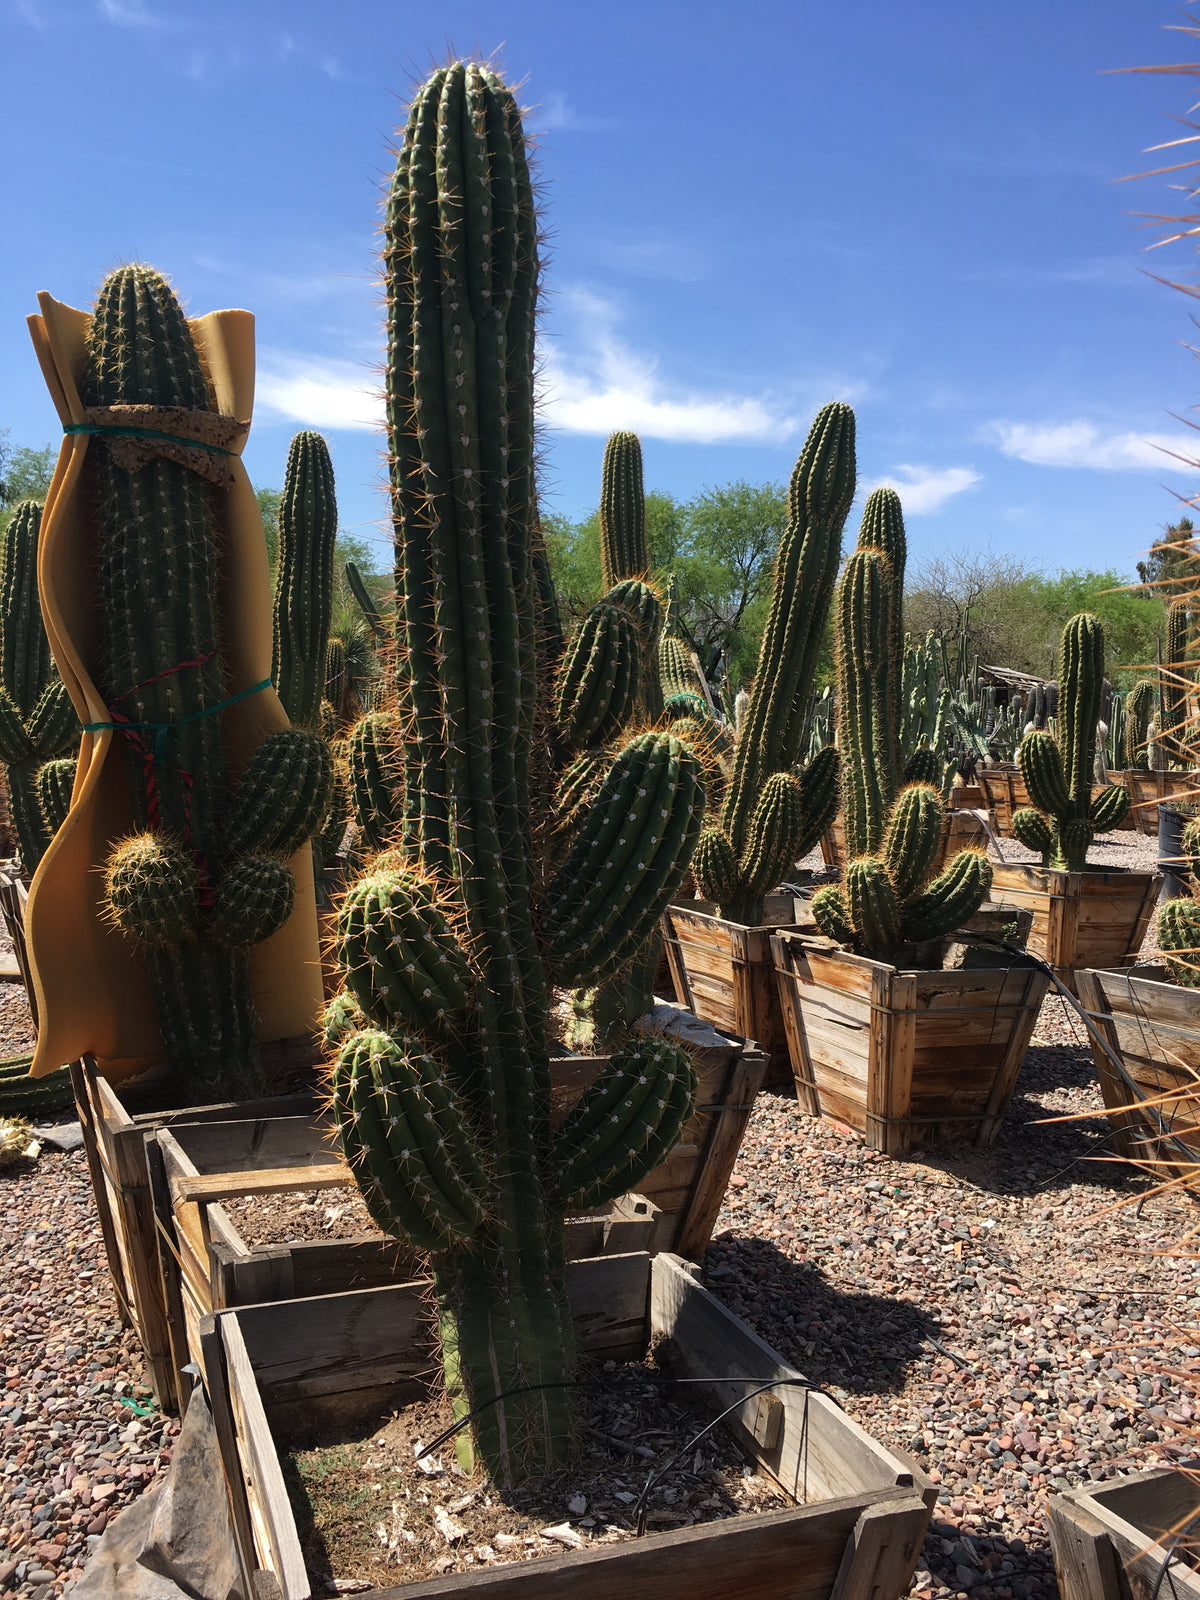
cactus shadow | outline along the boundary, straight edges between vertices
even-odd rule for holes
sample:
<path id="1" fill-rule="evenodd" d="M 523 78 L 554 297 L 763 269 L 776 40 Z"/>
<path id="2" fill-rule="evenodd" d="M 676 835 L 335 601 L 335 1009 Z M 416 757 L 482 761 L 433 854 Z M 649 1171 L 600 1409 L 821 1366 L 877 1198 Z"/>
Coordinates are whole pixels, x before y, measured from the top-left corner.
<path id="1" fill-rule="evenodd" d="M 942 1324 L 924 1308 L 889 1294 L 842 1290 L 828 1280 L 812 1260 L 796 1260 L 768 1240 L 725 1232 L 714 1238 L 703 1260 L 705 1286 L 760 1335 L 790 1364 L 819 1385 L 861 1394 L 897 1392 L 904 1387 L 912 1368 L 937 1356 L 928 1339 L 938 1336 Z"/>

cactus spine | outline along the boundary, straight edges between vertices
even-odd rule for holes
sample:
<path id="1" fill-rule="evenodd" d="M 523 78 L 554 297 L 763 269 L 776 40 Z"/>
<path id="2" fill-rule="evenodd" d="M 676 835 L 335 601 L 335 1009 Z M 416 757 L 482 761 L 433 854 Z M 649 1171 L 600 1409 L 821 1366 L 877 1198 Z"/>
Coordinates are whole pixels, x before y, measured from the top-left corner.
<path id="1" fill-rule="evenodd" d="M 776 558 L 771 605 L 752 689 L 739 722 L 734 771 L 718 820 L 704 831 L 707 842 L 695 862 L 697 881 L 705 897 L 717 901 L 722 917 L 752 925 L 761 921 L 764 896 L 774 888 L 783 870 L 811 847 L 832 820 L 833 809 L 806 807 L 801 775 L 794 770 L 801 755 L 804 718 L 840 558 L 842 529 L 855 489 L 854 415 L 846 404 L 832 402 L 817 414 L 792 475 L 789 491 L 789 520 Z M 768 813 L 788 831 L 775 837 L 770 850 L 761 848 Z M 793 802 L 781 805 L 780 790 L 794 789 Z M 721 864 L 721 871 L 709 874 L 708 863 Z M 828 784 L 811 792 L 829 795 Z"/>
<path id="2" fill-rule="evenodd" d="M 37 776 L 40 766 L 62 755 L 79 741 L 79 726 L 65 688 L 54 668 L 42 619 L 37 587 L 37 552 L 42 512 L 40 504 L 28 500 L 16 505 L 0 546 L 0 757 L 6 765 L 13 821 L 24 867 L 33 874 L 55 830 L 47 825 L 38 795 Z"/>
<path id="3" fill-rule="evenodd" d="M 136 834 L 116 848 L 107 866 L 108 900 L 114 920 L 142 946 L 167 1054 L 182 1072 L 209 1081 L 253 1081 L 256 1069 L 255 1025 L 246 949 L 285 922 L 292 903 L 291 875 L 278 857 L 309 837 L 328 805 L 329 753 L 318 736 L 298 730 L 275 734 L 256 753 L 235 790 L 227 779 L 219 707 L 228 695 L 216 605 L 219 587 L 217 491 L 188 466 L 161 457 L 130 468 L 114 460 L 114 446 L 102 434 L 91 441 L 98 521 L 98 582 L 107 629 L 101 686 L 115 722 L 135 724 L 121 739 Z M 182 309 L 164 278 L 145 266 L 122 267 L 104 279 L 91 322 L 83 394 L 85 405 L 170 407 L 211 414 L 213 409 L 200 359 Z M 229 844 L 236 824 L 238 857 Z"/>
<path id="4" fill-rule="evenodd" d="M 813 897 L 813 913 L 823 932 L 840 944 L 875 959 L 898 963 L 907 957 L 911 946 L 950 932 L 976 912 L 991 884 L 991 868 L 982 852 L 962 851 L 932 881 L 929 876 L 940 846 L 944 802 L 936 788 L 920 781 L 903 786 L 900 736 L 904 658 L 903 639 L 895 625 L 903 597 L 897 570 L 903 571 L 905 545 L 901 507 L 893 490 L 880 490 L 868 498 L 857 548 L 846 564 L 834 606 L 843 807 L 848 860 L 842 885 L 824 888 Z"/>
<path id="5" fill-rule="evenodd" d="M 498 1481 L 522 1480 L 562 1462 L 572 1438 L 572 1334 L 564 1287 L 562 1218 L 567 1205 L 614 1195 L 635 1184 L 677 1139 L 694 1095 L 695 1073 L 683 1051 L 662 1039 L 641 1039 L 617 1055 L 556 1136 L 550 1132 L 547 959 L 560 955 L 559 980 L 577 984 L 629 958 L 678 882 L 694 839 L 699 794 L 695 762 L 669 735 L 646 734 L 616 760 L 562 870 L 534 903 L 533 797 L 539 662 L 538 557 L 533 475 L 533 331 L 538 272 L 536 221 L 519 114 L 512 94 L 488 67 L 460 62 L 434 73 L 414 96 L 388 201 L 383 242 L 388 311 L 387 407 L 396 556 L 396 694 L 405 736 L 401 816 L 369 882 L 350 891 L 340 917 L 343 957 L 356 998 L 339 997 L 326 1014 L 335 1114 L 346 1153 L 377 1219 L 431 1251 L 447 1387 L 458 1414 L 475 1406 L 474 1448 Z"/>
<path id="6" fill-rule="evenodd" d="M 1163 725 L 1159 741 L 1166 750 L 1170 767 L 1185 768 L 1192 764 L 1196 732 L 1191 703 L 1196 675 L 1195 621 L 1192 601 L 1179 597 L 1169 604 L 1167 614 L 1167 659 L 1161 668 L 1162 686 Z"/>
<path id="7" fill-rule="evenodd" d="M 1118 827 L 1128 810 L 1131 797 L 1119 786 L 1104 788 L 1093 798 L 1095 752 L 1104 676 L 1104 636 L 1100 621 L 1090 613 L 1079 613 L 1067 622 L 1060 641 L 1057 736 L 1042 728 L 1027 733 L 1018 750 L 1018 762 L 1033 804 L 1014 813 L 1011 830 L 1020 842 L 1041 853 L 1043 865 L 1067 871 L 1083 871 L 1094 834 Z"/>

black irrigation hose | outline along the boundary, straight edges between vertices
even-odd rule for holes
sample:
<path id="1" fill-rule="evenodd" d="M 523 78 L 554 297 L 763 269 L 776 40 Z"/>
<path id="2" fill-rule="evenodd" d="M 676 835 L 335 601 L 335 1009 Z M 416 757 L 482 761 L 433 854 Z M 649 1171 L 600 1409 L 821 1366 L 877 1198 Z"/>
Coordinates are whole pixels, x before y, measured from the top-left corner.
<path id="1" fill-rule="evenodd" d="M 663 1373 L 668 1382 L 680 1384 L 703 1384 L 711 1386 L 728 1383 L 752 1383 L 756 1387 L 729 1406 L 677 1451 L 666 1464 L 653 1470 L 633 1507 L 638 1516 L 636 1537 L 644 1537 L 647 1515 L 647 1500 L 654 1483 L 692 1450 L 729 1415 L 758 1394 L 780 1387 L 797 1387 L 820 1394 L 842 1409 L 834 1396 L 819 1385 L 799 1377 L 763 1381 L 737 1376 L 725 1378 L 679 1378 Z M 422 1460 L 465 1428 L 473 1419 L 504 1399 L 516 1395 L 570 1387 L 581 1388 L 598 1380 L 583 1379 L 517 1386 L 501 1392 L 471 1409 L 416 1453 L 415 1460 Z"/>

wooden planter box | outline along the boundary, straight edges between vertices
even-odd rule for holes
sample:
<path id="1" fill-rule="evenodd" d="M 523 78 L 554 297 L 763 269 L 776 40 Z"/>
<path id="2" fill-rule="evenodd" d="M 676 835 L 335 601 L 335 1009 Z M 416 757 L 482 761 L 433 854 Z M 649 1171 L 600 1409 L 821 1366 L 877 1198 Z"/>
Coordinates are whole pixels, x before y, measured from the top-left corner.
<path id="1" fill-rule="evenodd" d="M 1011 836 L 1012 812 L 1031 803 L 1018 767 L 1014 763 L 977 768 L 976 778 L 995 819 L 995 829 L 1001 836 Z"/>
<path id="2" fill-rule="evenodd" d="M 72 1082 L 99 1222 L 121 1321 L 135 1330 L 145 1355 L 151 1387 L 161 1408 L 173 1411 L 178 1409 L 170 1322 L 154 1203 L 150 1188 L 150 1162 L 159 1149 L 151 1136 L 161 1127 L 209 1121 L 228 1123 L 232 1118 L 260 1119 L 309 1113 L 315 1102 L 311 1092 L 252 1101 L 137 1113 L 136 1085 L 111 1086 L 98 1072 L 93 1059 L 86 1057 L 71 1066 Z M 173 1275 L 173 1266 L 167 1262 L 167 1279 Z M 177 1345 L 183 1329 L 174 1330 Z M 305 1053 L 314 1054 L 306 1041 Z"/>
<path id="3" fill-rule="evenodd" d="M 993 862 L 992 896 L 1030 910 L 1034 917 L 1027 948 L 1051 965 L 1062 982 L 1073 989 L 1076 969 L 1121 967 L 1136 962 L 1162 881 L 1160 874 L 1110 868 L 1074 873 L 1033 865 Z"/>
<path id="4" fill-rule="evenodd" d="M 164 1259 L 174 1270 L 162 1274 L 175 1374 L 193 1360 L 203 1366 L 200 1325 L 214 1311 L 245 1304 L 303 1298 L 408 1282 L 427 1275 L 425 1257 L 392 1238 L 373 1232 L 331 1239 L 267 1245 L 248 1245 L 222 1200 L 252 1196 L 331 1189 L 354 1181 L 338 1150 L 332 1124 L 318 1115 L 251 1121 L 195 1123 L 160 1129 L 156 1135 L 160 1159 L 151 1161 L 150 1182 Z M 628 1195 L 600 1214 L 569 1219 L 566 1230 L 567 1259 L 652 1250 L 660 1219 L 659 1209 L 641 1195 Z"/>
<path id="5" fill-rule="evenodd" d="M 663 936 L 677 998 L 692 1013 L 725 1032 L 753 1041 L 767 1059 L 763 1088 L 790 1087 L 791 1077 L 786 1038 L 772 973 L 770 937 L 783 927 L 795 928 L 792 896 L 767 897 L 766 912 L 777 917 L 755 928 L 720 919 L 713 903 L 698 900 L 673 902 L 663 917 Z"/>
<path id="6" fill-rule="evenodd" d="M 774 1389 L 768 1428 L 758 1399 L 749 1400 L 728 1420 L 749 1461 L 793 1499 L 791 1508 L 644 1536 L 628 1543 L 440 1577 L 375 1592 L 384 1600 L 468 1594 L 486 1600 L 603 1600 L 634 1590 L 670 1600 L 728 1600 L 741 1593 L 762 1600 L 898 1599 L 914 1571 L 936 1492 L 916 1470 L 880 1445 L 822 1394 L 796 1387 Z M 404 1286 L 224 1311 L 205 1325 L 211 1403 L 231 1498 L 247 1593 L 258 1592 L 254 1574 L 264 1569 L 274 1575 L 282 1600 L 308 1600 L 311 1590 L 282 1476 L 276 1441 L 326 1415 L 340 1420 L 423 1397 L 431 1360 L 423 1285 Z M 687 1264 L 672 1255 L 636 1255 L 573 1262 L 567 1270 L 579 1348 L 617 1361 L 641 1358 L 651 1337 L 671 1338 L 680 1376 L 701 1378 L 715 1414 L 745 1394 L 750 1380 L 800 1376 L 696 1280 Z"/>
<path id="7" fill-rule="evenodd" d="M 1078 996 L 1090 1019 L 1125 1067 L 1126 1079 L 1094 1038 L 1091 1042 L 1097 1075 L 1114 1133 L 1113 1146 L 1121 1156 L 1152 1163 L 1171 1172 L 1191 1166 L 1177 1142 L 1200 1153 L 1200 990 L 1170 984 L 1165 967 L 1150 964 L 1121 971 L 1079 970 L 1076 974 Z"/>
<path id="8" fill-rule="evenodd" d="M 1050 1496 L 1046 1502 L 1053 1556 L 1062 1600 L 1149 1600 L 1156 1594 L 1167 1600 L 1200 1600 L 1200 1575 L 1186 1558 L 1176 1557 L 1167 1562 L 1166 1544 L 1200 1513 L 1200 1484 L 1193 1473 L 1166 1469 L 1133 1474 L 1117 1481 L 1070 1490 Z M 1196 1548 L 1196 1532 L 1193 1528 L 1183 1542 L 1193 1553 Z"/>
<path id="9" fill-rule="evenodd" d="M 941 841 L 932 871 L 939 871 L 946 861 L 961 851 L 969 848 L 986 850 L 988 842 L 987 826 L 973 811 L 950 804 L 943 815 Z M 822 856 L 827 866 L 840 866 L 845 864 L 845 837 L 843 816 L 839 811 L 830 829 L 821 838 Z"/>
<path id="10" fill-rule="evenodd" d="M 1130 825 L 1145 834 L 1157 838 L 1158 828 L 1157 804 L 1161 802 L 1184 801 L 1200 804 L 1200 771 L 1141 770 L 1129 769 L 1123 775 L 1125 785 L 1131 794 Z"/>
<path id="11" fill-rule="evenodd" d="M 872 1147 L 890 1155 L 902 1155 L 913 1145 L 953 1142 L 991 1143 L 998 1134 L 1050 980 L 1040 969 L 1019 965 L 940 971 L 906 971 L 840 950 L 827 940 L 784 932 L 773 939 L 776 970 L 801 1109 L 851 1127 Z"/>

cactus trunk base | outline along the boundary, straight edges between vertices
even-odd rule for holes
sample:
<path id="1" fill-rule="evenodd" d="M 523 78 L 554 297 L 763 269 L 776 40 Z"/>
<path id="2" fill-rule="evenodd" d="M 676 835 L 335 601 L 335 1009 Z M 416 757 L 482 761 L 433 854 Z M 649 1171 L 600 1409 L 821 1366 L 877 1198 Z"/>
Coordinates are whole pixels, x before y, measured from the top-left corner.
<path id="1" fill-rule="evenodd" d="M 145 952 L 146 967 L 155 993 L 156 1013 L 169 1064 L 184 1078 L 212 1088 L 221 1087 L 245 1094 L 259 1088 L 261 1075 L 248 961 L 246 955 L 199 940 Z"/>
<path id="2" fill-rule="evenodd" d="M 570 1313 L 562 1287 L 565 1259 L 561 1221 L 555 1221 L 539 1233 L 523 1227 L 518 1249 L 488 1238 L 473 1250 L 435 1260 L 434 1275 L 445 1384 L 456 1420 L 476 1409 L 473 1425 L 461 1429 L 455 1440 L 459 1463 L 469 1473 L 482 1466 L 497 1485 L 504 1486 L 540 1478 L 564 1467 L 575 1444 L 575 1348 Z"/>

